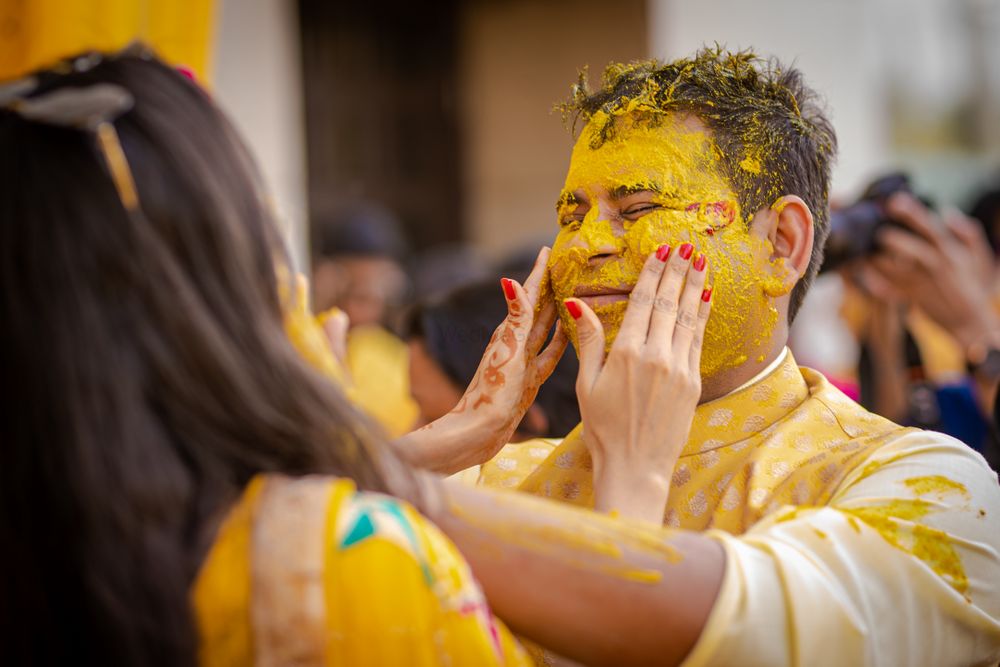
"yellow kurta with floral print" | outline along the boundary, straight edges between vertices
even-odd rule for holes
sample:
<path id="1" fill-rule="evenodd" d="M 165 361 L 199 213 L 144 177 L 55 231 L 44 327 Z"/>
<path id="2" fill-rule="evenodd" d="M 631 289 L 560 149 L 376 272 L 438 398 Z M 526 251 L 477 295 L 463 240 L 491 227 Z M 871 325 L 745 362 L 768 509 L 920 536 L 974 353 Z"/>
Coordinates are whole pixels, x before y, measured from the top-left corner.
<path id="1" fill-rule="evenodd" d="M 859 407 L 814 371 L 800 368 L 788 352 L 771 371 L 748 386 L 697 408 L 688 441 L 674 470 L 664 525 L 703 532 L 722 543 L 727 553 L 726 576 L 712 616 L 687 664 L 930 665 L 995 663 L 1000 657 L 1000 496 L 996 475 L 976 452 L 948 436 L 898 426 Z M 593 504 L 591 460 L 578 428 L 561 442 L 537 440 L 508 446 L 478 471 L 479 484 L 509 488 L 584 506 Z"/>
<path id="2" fill-rule="evenodd" d="M 255 478 L 223 524 L 194 585 L 192 596 L 200 639 L 200 664 L 204 667 L 247 665 L 417 665 L 527 665 L 525 655 L 503 625 L 494 619 L 468 567 L 453 545 L 434 527 L 404 503 L 382 495 L 357 492 L 350 481 L 323 477 L 289 478 L 272 476 Z"/>

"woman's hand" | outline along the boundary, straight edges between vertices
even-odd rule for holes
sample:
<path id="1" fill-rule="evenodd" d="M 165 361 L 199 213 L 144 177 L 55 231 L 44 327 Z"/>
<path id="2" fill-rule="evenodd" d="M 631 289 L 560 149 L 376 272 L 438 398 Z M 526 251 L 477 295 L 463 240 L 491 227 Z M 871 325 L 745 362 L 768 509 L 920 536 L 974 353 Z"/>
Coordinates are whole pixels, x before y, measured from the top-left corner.
<path id="1" fill-rule="evenodd" d="M 527 410 L 533 402 L 540 386 L 549 377 L 565 350 L 568 340 L 559 324 L 549 345 L 540 352 L 557 315 L 548 288 L 547 262 L 550 250 L 546 247 L 541 250 L 531 273 L 523 286 L 513 280 L 504 278 L 501 285 L 508 304 L 508 315 L 494 333 L 473 379 L 457 405 L 449 414 L 395 441 L 400 455 L 413 465 L 445 473 L 453 473 L 489 460 L 507 443 Z"/>
<path id="2" fill-rule="evenodd" d="M 567 299 L 566 306 L 577 321 L 580 350 L 580 370 L 576 387 L 584 426 L 584 438 L 593 460 L 595 508 L 662 524 L 673 469 L 686 442 L 701 392 L 700 363 L 703 336 L 711 305 L 711 289 L 706 289 L 705 256 L 692 256 L 690 243 L 671 253 L 666 245 L 649 257 L 631 294 L 619 333 L 605 360 L 605 338 L 601 323 L 592 310 L 580 299 Z"/>
<path id="3" fill-rule="evenodd" d="M 319 314 L 316 318 L 329 344 L 330 351 L 343 368 L 348 372 L 347 347 L 347 341 L 350 324 L 349 316 L 339 308 L 333 307 Z"/>

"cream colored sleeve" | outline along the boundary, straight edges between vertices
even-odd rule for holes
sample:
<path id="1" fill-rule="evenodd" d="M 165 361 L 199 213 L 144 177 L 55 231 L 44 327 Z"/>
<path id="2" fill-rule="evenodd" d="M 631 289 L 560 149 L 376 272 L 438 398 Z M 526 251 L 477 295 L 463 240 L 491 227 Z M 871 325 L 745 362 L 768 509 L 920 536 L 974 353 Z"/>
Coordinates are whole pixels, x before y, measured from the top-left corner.
<path id="1" fill-rule="evenodd" d="M 847 477 L 827 507 L 780 508 L 739 538 L 716 530 L 707 534 L 723 543 L 728 557 L 724 583 L 706 628 L 684 665 L 797 665 L 906 666 L 991 665 L 1000 660 L 1000 489 L 996 475 L 979 455 L 960 442 L 933 432 L 911 432 L 886 445 Z"/>

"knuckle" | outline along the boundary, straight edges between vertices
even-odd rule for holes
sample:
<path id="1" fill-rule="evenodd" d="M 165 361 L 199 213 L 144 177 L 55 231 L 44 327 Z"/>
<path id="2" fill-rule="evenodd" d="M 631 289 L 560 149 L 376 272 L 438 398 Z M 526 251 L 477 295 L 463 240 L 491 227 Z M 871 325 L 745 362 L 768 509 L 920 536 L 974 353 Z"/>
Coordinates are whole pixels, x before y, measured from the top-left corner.
<path id="1" fill-rule="evenodd" d="M 657 260 L 654 255 L 647 260 L 643 270 L 647 275 L 658 276 L 663 272 L 665 265 L 662 261 Z"/>
<path id="2" fill-rule="evenodd" d="M 669 265 L 669 270 L 672 278 L 683 278 L 687 274 L 689 265 L 685 262 L 671 262 Z"/>
<path id="3" fill-rule="evenodd" d="M 654 308 L 658 311 L 668 314 L 673 314 L 677 312 L 678 306 L 676 298 L 666 295 L 659 295 L 654 302 Z"/>
<path id="4" fill-rule="evenodd" d="M 694 331 L 697 320 L 696 316 L 690 310 L 682 310 L 678 317 L 676 326 L 678 326 L 689 330 Z"/>
<path id="5" fill-rule="evenodd" d="M 633 363 L 641 360 L 642 355 L 640 349 L 635 344 L 625 344 L 620 349 L 621 358 L 628 362 Z"/>
<path id="6" fill-rule="evenodd" d="M 652 356 L 650 360 L 651 365 L 656 368 L 660 375 L 669 377 L 673 375 L 674 371 L 671 357 L 666 353 L 659 353 Z"/>
<path id="7" fill-rule="evenodd" d="M 647 305 L 651 303 L 653 299 L 653 296 L 651 290 L 641 288 L 633 290 L 630 296 L 630 302 L 641 305 Z"/>

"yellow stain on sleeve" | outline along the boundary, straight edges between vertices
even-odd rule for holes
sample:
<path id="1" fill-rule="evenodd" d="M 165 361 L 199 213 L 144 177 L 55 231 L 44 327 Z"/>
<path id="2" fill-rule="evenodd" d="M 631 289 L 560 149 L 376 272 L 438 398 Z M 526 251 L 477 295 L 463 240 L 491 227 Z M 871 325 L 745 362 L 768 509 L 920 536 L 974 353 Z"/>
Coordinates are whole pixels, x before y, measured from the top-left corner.
<path id="1" fill-rule="evenodd" d="M 896 500 L 882 505 L 841 510 L 852 517 L 856 517 L 879 533 L 881 537 L 893 546 L 921 560 L 959 593 L 967 596 L 969 584 L 965 569 L 949 535 L 941 531 L 916 522 L 934 510 L 935 504 L 920 499 L 910 500 Z"/>
<path id="2" fill-rule="evenodd" d="M 967 489 L 964 485 L 941 475 L 932 475 L 906 479 L 903 483 L 919 496 L 923 495 L 934 494 L 942 496 L 952 493 L 957 493 L 965 497 L 969 496 Z"/>

